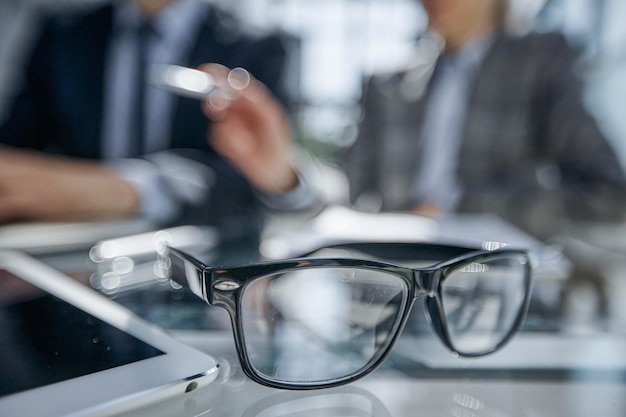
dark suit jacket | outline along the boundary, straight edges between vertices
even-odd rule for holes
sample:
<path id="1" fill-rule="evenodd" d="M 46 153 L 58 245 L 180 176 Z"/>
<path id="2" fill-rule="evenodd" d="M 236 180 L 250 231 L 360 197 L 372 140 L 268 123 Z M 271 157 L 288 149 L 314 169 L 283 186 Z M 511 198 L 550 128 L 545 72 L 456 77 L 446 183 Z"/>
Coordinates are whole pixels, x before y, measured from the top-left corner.
<path id="1" fill-rule="evenodd" d="M 83 158 L 100 159 L 106 54 L 113 31 L 113 6 L 107 5 L 98 9 L 57 16 L 47 20 L 27 68 L 24 87 L 17 97 L 9 117 L 0 129 L 0 142 L 15 146 L 26 147 Z M 249 185 L 232 167 L 213 152 L 206 140 L 209 123 L 201 111 L 198 101 L 178 97 L 172 124 L 170 147 L 180 153 L 209 165 L 216 173 L 210 200 L 196 206 L 185 208 L 185 222 L 229 223 L 227 233 L 238 233 L 233 229 L 256 218 L 257 203 Z M 240 25 L 231 17 L 211 7 L 197 35 L 190 60 L 179 64 L 194 67 L 206 62 L 215 62 L 231 67 L 245 67 L 280 98 L 284 98 L 281 81 L 286 58 L 285 39 L 282 34 L 253 33 Z"/>
<path id="2" fill-rule="evenodd" d="M 554 34 L 531 34 L 520 38 L 500 33 L 486 57 L 471 89 L 457 173 L 463 192 L 457 209 L 462 212 L 492 212 L 543 238 L 556 232 L 560 223 L 570 220 L 623 220 L 626 195 L 626 181 L 619 161 L 582 103 L 581 85 L 574 71 L 574 55 L 562 36 Z M 352 202 L 365 192 L 382 199 L 383 210 L 407 210 L 415 203 L 411 201 L 412 179 L 419 168 L 421 147 L 420 135 L 428 91 L 420 98 L 414 99 L 402 89 L 409 85 L 405 81 L 421 69 L 412 69 L 371 77 L 365 86 L 363 100 L 363 119 L 357 141 L 345 156 L 346 169 L 350 181 Z"/>

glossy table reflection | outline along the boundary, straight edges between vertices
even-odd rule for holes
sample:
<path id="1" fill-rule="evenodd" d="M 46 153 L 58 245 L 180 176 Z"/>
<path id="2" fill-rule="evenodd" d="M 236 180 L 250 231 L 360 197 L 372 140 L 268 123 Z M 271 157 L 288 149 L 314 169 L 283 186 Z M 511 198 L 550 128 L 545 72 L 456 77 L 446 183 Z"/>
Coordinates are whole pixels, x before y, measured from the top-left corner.
<path id="1" fill-rule="evenodd" d="M 245 416 L 374 416 L 378 417 L 431 416 L 475 417 L 496 416 L 561 416 L 584 417 L 592 415 L 623 417 L 626 413 L 626 334 L 607 331 L 608 325 L 601 321 L 579 321 L 564 317 L 546 316 L 541 308 L 531 310 L 521 333 L 501 351 L 480 359 L 462 359 L 453 357 L 433 335 L 424 334 L 421 310 L 417 309 L 402 337 L 383 367 L 364 379 L 345 387 L 307 392 L 287 392 L 263 387 L 247 379 L 239 367 L 228 317 L 224 310 L 207 306 L 190 294 L 161 285 L 116 295 L 117 300 L 150 320 L 170 329 L 174 336 L 186 343 L 216 357 L 222 365 L 218 381 L 204 389 L 184 397 L 134 411 L 131 415 L 146 416 L 172 415 Z"/>
<path id="2" fill-rule="evenodd" d="M 608 306 L 609 316 L 597 316 L 584 304 L 590 300 L 583 295 L 564 308 L 559 290 L 550 276 L 539 279 L 528 316 L 521 332 L 501 351 L 481 359 L 461 359 L 453 357 L 427 329 L 422 310 L 417 307 L 394 351 L 382 367 L 363 379 L 344 387 L 306 392 L 289 392 L 262 387 L 243 376 L 237 358 L 227 311 L 209 306 L 183 289 L 176 289 L 152 276 L 154 267 L 139 264 L 135 270 L 140 285 L 123 288 L 107 295 L 146 319 L 167 329 L 178 339 L 217 358 L 221 364 L 219 379 L 207 387 L 161 403 L 152 404 L 132 412 L 127 416 L 262 416 L 266 417 L 339 416 L 386 416 L 519 417 L 587 416 L 620 417 L 626 416 L 626 331 L 624 309 L 618 305 Z M 89 261 L 87 250 L 40 257 L 46 262 L 88 284 L 101 271 Z M 257 242 L 234 242 L 202 255 L 204 261 L 226 264 L 258 260 Z M 618 301 L 626 298 L 626 285 L 615 285 L 610 299 Z M 613 276 L 626 278 L 625 271 L 615 270 Z"/>
<path id="3" fill-rule="evenodd" d="M 246 379 L 238 366 L 230 333 L 226 331 L 201 332 L 193 331 L 176 331 L 174 335 L 189 344 L 217 356 L 223 366 L 219 379 L 213 385 L 179 398 L 134 411 L 127 415 L 140 416 L 178 415 L 293 417 L 308 416 L 353 416 L 357 417 L 449 416 L 459 417 L 512 416 L 623 416 L 626 409 L 626 369 L 623 365 L 624 339 L 607 340 L 603 342 L 620 350 L 612 365 L 609 358 L 596 356 L 598 363 L 588 360 L 581 367 L 561 368 L 562 364 L 535 368 L 526 368 L 521 365 L 532 361 L 524 357 L 519 363 L 511 362 L 481 366 L 479 362 L 467 367 L 464 363 L 427 366 L 396 352 L 384 366 L 369 376 L 348 386 L 330 389 L 304 392 L 290 392 L 266 388 Z M 584 356 L 586 348 L 593 353 L 594 343 L 587 337 L 564 338 L 566 343 L 558 343 L 559 336 L 553 338 L 561 348 L 569 346 Z M 414 342 L 410 337 L 404 337 L 400 347 L 402 351 Z M 512 348 L 528 334 L 524 333 L 508 347 Z M 541 354 L 537 352 L 537 363 L 541 364 Z M 541 350 L 553 354 L 544 345 Z M 520 347 L 527 348 L 528 344 L 523 343 Z"/>

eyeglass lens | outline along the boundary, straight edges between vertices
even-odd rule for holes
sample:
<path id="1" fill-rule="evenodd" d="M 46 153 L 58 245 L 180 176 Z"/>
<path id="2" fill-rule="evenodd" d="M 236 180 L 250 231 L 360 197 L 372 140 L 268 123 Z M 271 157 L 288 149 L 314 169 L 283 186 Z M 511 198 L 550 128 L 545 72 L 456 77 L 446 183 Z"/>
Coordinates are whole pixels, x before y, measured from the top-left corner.
<path id="1" fill-rule="evenodd" d="M 292 383 L 301 382 L 312 383 L 333 380 L 358 373 L 381 354 L 389 344 L 400 323 L 402 314 L 408 300 L 409 287 L 401 277 L 384 271 L 354 268 L 322 267 L 318 268 L 289 271 L 261 278 L 252 282 L 243 292 L 240 316 L 245 346 L 251 366 L 261 375 L 272 380 Z"/>
<path id="2" fill-rule="evenodd" d="M 494 349 L 509 335 L 524 304 L 526 290 L 527 260 L 525 255 L 509 254 L 469 263 L 453 270 L 442 283 L 441 301 L 451 343 L 456 351 L 465 354 L 478 354 Z"/>
<path id="3" fill-rule="evenodd" d="M 254 280 L 244 289 L 241 302 L 240 321 L 249 362 L 256 372 L 267 379 L 289 383 L 322 383 L 358 374 L 380 358 L 394 338 L 409 300 L 409 285 L 399 276 L 383 270 L 348 267 L 321 267 L 282 272 Z M 441 303 L 444 325 L 453 349 L 467 355 L 484 353 L 498 347 L 510 334 L 524 305 L 527 279 L 527 257 L 517 254 L 501 254 L 463 264 L 448 272 L 441 286 Z"/>

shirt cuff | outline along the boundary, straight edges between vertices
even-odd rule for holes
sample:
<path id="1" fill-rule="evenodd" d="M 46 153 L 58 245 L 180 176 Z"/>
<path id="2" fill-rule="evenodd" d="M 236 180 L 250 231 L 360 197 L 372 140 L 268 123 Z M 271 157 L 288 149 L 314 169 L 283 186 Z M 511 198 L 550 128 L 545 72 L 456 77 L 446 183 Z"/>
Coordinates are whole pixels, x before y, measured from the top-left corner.
<path id="1" fill-rule="evenodd" d="M 124 179 L 133 186 L 139 196 L 140 201 L 139 216 L 151 222 L 158 224 L 164 224 L 175 218 L 179 213 L 179 208 L 175 198 L 171 196 L 161 178 L 160 172 L 154 164 L 148 161 L 141 159 L 120 159 L 107 163 L 113 169 Z"/>
<path id="2" fill-rule="evenodd" d="M 292 190 L 282 193 L 270 193 L 255 189 L 257 197 L 264 205 L 270 209 L 278 211 L 295 211 L 308 209 L 313 206 L 319 201 L 317 193 L 309 183 L 305 177 L 298 173 L 298 185 Z"/>

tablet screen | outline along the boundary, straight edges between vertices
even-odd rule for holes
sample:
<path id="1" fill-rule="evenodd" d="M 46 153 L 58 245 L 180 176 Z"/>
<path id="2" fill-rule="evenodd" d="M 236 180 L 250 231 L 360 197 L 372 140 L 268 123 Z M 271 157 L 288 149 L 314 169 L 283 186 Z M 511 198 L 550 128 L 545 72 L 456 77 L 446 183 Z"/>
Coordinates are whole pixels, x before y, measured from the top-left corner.
<path id="1" fill-rule="evenodd" d="M 162 351 L 75 307 L 16 276 L 12 273 L 0 268 L 0 352 L 0 367 L 2 374 L 0 381 L 0 397 L 109 369 L 161 355 Z"/>

